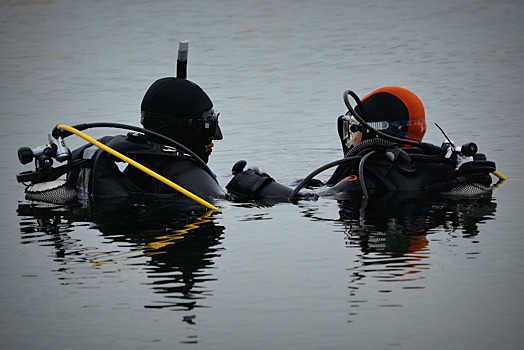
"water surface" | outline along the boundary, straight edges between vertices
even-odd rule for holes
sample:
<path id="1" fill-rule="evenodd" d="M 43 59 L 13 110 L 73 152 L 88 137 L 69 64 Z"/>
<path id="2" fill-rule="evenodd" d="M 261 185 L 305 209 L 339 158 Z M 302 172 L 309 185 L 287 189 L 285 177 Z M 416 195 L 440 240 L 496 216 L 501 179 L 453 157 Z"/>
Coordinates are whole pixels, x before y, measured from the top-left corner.
<path id="1" fill-rule="evenodd" d="M 392 2 L 370 1 L 222 1 L 156 1 L 152 3 L 121 1 L 3 1 L 0 5 L 0 99 L 2 103 L 0 167 L 3 200 L 0 280 L 0 346 L 7 349 L 178 348 L 213 349 L 364 349 L 391 348 L 414 349 L 518 349 L 524 338 L 519 328 L 524 320 L 522 267 L 523 158 L 521 142 L 524 46 L 521 2 L 472 0 L 425 2 L 406 0 Z M 394 198 L 370 205 L 362 218 L 357 206 L 326 199 L 296 204 L 256 205 L 221 202 L 219 212 L 192 211 L 183 215 L 162 202 L 130 207 L 123 214 L 110 205 L 94 219 L 78 208 L 32 207 L 23 197 L 23 188 L 14 175 L 30 168 L 19 164 L 16 154 L 18 147 L 42 145 L 55 124 L 106 121 L 138 125 L 140 100 L 149 85 L 160 76 L 174 75 L 178 40 L 190 40 L 188 76 L 206 89 L 220 113 L 224 140 L 216 143 L 210 164 L 224 186 L 229 180 L 230 167 L 240 158 L 268 172 L 280 182 L 290 183 L 342 155 L 336 131 L 336 117 L 345 111 L 341 92 L 350 88 L 362 96 L 383 85 L 399 85 L 415 91 L 424 102 L 429 126 L 425 141 L 441 144 L 443 137 L 433 123 L 437 122 L 456 143 L 475 142 L 509 179 L 497 188 L 491 201 L 451 203 Z M 103 136 L 108 130 L 92 130 L 91 136 Z M 84 143 L 70 136 L 69 147 Z"/>

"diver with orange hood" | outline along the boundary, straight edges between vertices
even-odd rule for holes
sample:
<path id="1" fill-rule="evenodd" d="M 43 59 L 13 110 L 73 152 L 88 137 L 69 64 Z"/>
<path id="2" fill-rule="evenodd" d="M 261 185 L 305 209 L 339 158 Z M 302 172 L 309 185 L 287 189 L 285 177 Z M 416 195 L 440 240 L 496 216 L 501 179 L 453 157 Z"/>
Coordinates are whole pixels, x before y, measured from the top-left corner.
<path id="1" fill-rule="evenodd" d="M 316 170 L 301 181 L 295 189 L 277 183 L 267 173 L 262 173 L 256 168 L 244 170 L 247 163 L 243 160 L 236 163 L 232 170 L 234 177 L 225 188 L 237 199 L 256 198 L 293 201 L 300 197 L 331 196 L 337 199 L 348 199 L 358 197 L 367 198 L 371 196 L 400 191 L 451 198 L 482 198 L 491 196 L 492 173 L 503 180 L 503 175 L 497 172 L 495 163 L 487 160 L 485 155 L 478 152 L 477 145 L 471 142 L 458 147 L 446 137 L 445 142 L 440 146 L 422 142 L 426 129 L 425 111 L 422 102 L 413 92 L 401 87 L 387 86 L 378 89 L 365 96 L 362 100 L 352 91 L 346 90 L 343 96 L 348 112 L 337 118 L 337 127 L 343 150 L 344 158 L 327 164 Z M 325 184 L 313 178 L 320 173 L 336 166 L 337 168 Z M 304 187 L 317 188 L 314 192 L 300 192 Z M 356 101 L 356 107 L 351 106 L 350 97 Z"/>

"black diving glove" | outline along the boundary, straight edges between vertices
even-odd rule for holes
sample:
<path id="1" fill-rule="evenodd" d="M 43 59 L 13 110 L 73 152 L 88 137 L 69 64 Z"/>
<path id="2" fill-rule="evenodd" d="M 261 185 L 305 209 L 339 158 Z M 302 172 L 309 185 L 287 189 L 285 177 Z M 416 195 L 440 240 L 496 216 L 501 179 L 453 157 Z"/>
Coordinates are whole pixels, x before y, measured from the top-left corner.
<path id="1" fill-rule="evenodd" d="M 226 186 L 227 192 L 237 195 L 249 197 L 256 197 L 265 186 L 270 183 L 276 181 L 266 173 L 261 173 L 258 168 L 251 168 L 244 170 L 247 162 L 240 160 L 233 166 L 232 171 L 234 176 Z"/>
<path id="2" fill-rule="evenodd" d="M 235 163 L 232 169 L 233 178 L 226 186 L 226 188 L 231 194 L 246 198 L 255 199 L 267 199 L 273 201 L 288 201 L 293 189 L 291 188 L 276 182 L 272 177 L 267 174 L 262 172 L 257 168 L 251 168 L 243 170 L 247 163 L 242 160 Z M 319 196 L 313 193 L 300 193 L 296 195 L 302 199 L 315 200 Z"/>
<path id="3" fill-rule="evenodd" d="M 417 170 L 415 164 L 411 158 L 404 150 L 399 147 L 395 146 L 388 149 L 385 154 L 389 159 L 397 165 L 399 169 L 407 173 L 413 173 Z"/>

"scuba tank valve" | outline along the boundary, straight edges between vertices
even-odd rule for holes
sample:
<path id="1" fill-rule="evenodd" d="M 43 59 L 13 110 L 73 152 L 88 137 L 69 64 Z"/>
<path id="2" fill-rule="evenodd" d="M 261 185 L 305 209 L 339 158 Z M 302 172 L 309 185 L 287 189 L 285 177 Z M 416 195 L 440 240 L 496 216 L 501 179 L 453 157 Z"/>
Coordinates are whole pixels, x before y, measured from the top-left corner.
<path id="1" fill-rule="evenodd" d="M 70 159 L 71 153 L 61 136 L 54 138 L 52 133 L 48 133 L 48 139 L 49 143 L 45 145 L 33 148 L 27 147 L 22 147 L 18 149 L 18 156 L 20 163 L 25 165 L 35 159 L 36 159 L 36 166 L 38 170 L 48 170 L 52 168 L 54 158 L 61 163 Z"/>

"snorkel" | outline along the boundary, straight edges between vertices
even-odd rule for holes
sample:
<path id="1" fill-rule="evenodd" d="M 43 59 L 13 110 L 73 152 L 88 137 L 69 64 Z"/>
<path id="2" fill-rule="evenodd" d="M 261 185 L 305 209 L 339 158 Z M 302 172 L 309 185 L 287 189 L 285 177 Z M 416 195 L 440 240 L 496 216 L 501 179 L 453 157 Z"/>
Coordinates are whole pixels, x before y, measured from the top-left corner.
<path id="1" fill-rule="evenodd" d="M 179 41 L 179 46 L 177 60 L 177 77 L 182 79 L 186 79 L 187 77 L 187 63 L 188 55 L 189 41 Z"/>

